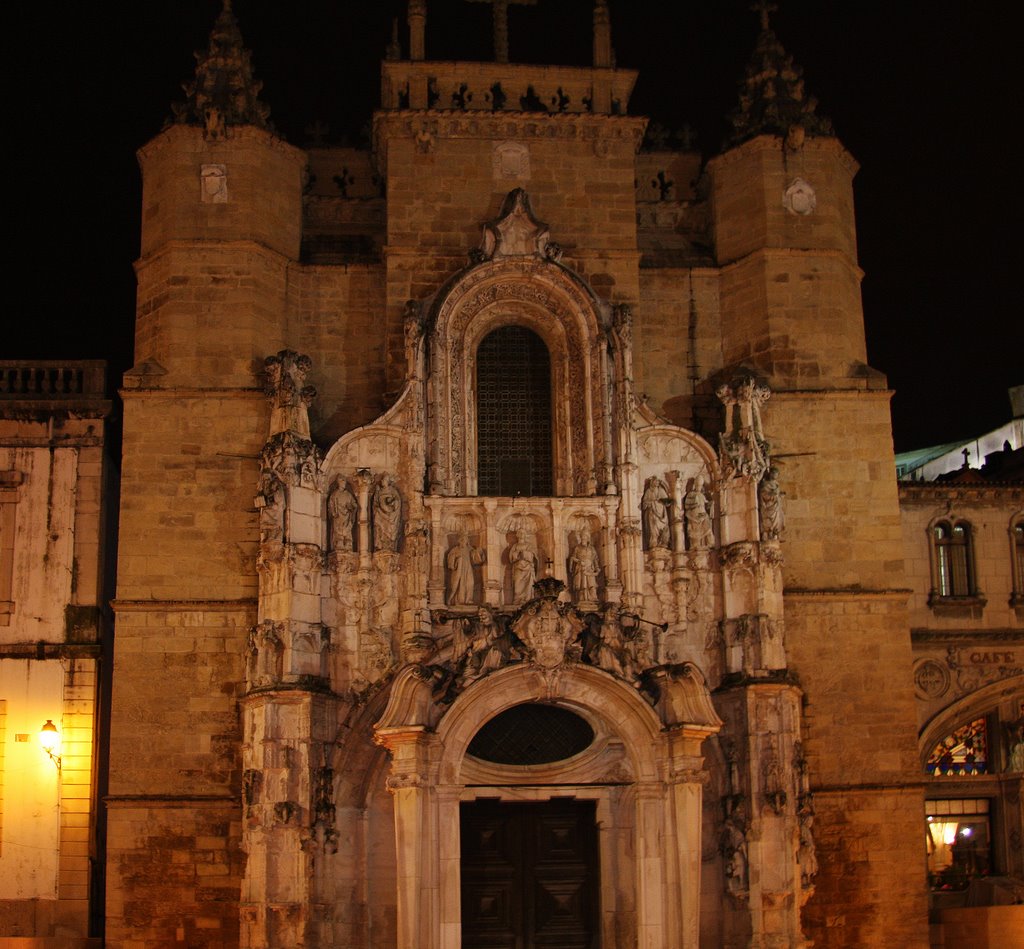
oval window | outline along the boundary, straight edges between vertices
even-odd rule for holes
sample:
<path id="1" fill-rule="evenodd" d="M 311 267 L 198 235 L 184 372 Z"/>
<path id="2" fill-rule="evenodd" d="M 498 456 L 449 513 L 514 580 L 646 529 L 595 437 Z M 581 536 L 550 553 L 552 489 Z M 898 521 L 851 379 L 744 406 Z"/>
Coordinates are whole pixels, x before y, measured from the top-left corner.
<path id="1" fill-rule="evenodd" d="M 529 703 L 514 706 L 491 719 L 476 733 L 467 750 L 470 756 L 493 763 L 519 766 L 551 763 L 569 758 L 585 750 L 594 740 L 594 732 L 588 722 L 575 713 L 556 706 Z"/>

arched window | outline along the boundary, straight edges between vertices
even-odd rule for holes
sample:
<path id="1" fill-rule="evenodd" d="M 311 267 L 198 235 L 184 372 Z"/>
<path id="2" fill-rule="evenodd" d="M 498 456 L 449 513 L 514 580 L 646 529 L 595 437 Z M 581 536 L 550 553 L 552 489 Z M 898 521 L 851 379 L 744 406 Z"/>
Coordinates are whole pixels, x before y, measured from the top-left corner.
<path id="1" fill-rule="evenodd" d="M 934 592 L 939 598 L 975 596 L 971 542 L 971 525 L 964 521 L 940 521 L 932 527 L 932 539 L 934 551 Z"/>
<path id="2" fill-rule="evenodd" d="M 547 347 L 538 335 L 525 327 L 510 325 L 494 330 L 483 339 L 477 351 L 476 381 L 478 494 L 496 496 L 546 496 L 553 494 L 551 394 L 551 365 Z"/>

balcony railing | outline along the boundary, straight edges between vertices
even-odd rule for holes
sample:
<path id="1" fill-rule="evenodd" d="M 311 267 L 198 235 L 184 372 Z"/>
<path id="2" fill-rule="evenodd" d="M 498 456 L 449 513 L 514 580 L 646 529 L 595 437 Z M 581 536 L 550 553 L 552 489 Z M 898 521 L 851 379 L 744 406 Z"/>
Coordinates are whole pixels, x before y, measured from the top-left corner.
<path id="1" fill-rule="evenodd" d="M 37 399 L 50 401 L 66 399 L 101 398 L 105 395 L 105 362 L 101 360 L 38 360 L 28 361 L 0 360 L 0 400 L 20 400 Z"/>

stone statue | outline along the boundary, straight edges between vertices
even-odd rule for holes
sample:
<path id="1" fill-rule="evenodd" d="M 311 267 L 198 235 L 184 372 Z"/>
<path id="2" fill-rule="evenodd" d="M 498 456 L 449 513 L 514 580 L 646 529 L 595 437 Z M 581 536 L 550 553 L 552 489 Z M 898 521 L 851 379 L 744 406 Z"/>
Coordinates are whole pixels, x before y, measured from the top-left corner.
<path id="1" fill-rule="evenodd" d="M 463 686 L 504 666 L 513 658 L 510 638 L 491 610 L 482 606 L 478 611 L 477 618 L 470 636 L 460 682 Z"/>
<path id="2" fill-rule="evenodd" d="M 328 501 L 329 533 L 329 547 L 331 551 L 342 551 L 351 552 L 354 548 L 355 525 L 358 513 L 358 502 L 345 481 L 339 478 L 329 496 Z"/>
<path id="3" fill-rule="evenodd" d="M 577 601 L 586 602 L 597 602 L 597 577 L 601 569 L 597 551 L 592 543 L 589 530 L 579 530 L 577 534 L 577 542 L 569 561 L 570 574 L 573 592 Z"/>
<path id="4" fill-rule="evenodd" d="M 810 803 L 809 796 L 803 800 L 798 808 L 799 832 L 799 840 L 797 857 L 801 875 L 801 883 L 803 888 L 809 888 L 818 872 L 818 863 L 812 827 L 814 818 L 814 808 Z"/>
<path id="5" fill-rule="evenodd" d="M 275 472 L 269 468 L 262 468 L 260 475 L 255 503 L 259 513 L 260 544 L 279 543 L 284 539 L 285 492 L 284 484 Z"/>
<path id="6" fill-rule="evenodd" d="M 725 862 L 724 867 L 727 887 L 732 896 L 739 896 L 747 891 L 747 843 L 745 833 L 745 813 L 744 804 L 741 800 L 734 802 L 723 826 L 720 848 Z"/>
<path id="7" fill-rule="evenodd" d="M 532 537 L 527 532 L 517 532 L 515 542 L 510 545 L 507 552 L 511 571 L 512 585 L 512 605 L 521 606 L 533 597 L 533 586 L 537 576 L 538 559 Z"/>
<path id="8" fill-rule="evenodd" d="M 1007 741 L 1007 770 L 1013 772 L 1024 772 L 1024 717 L 1006 725 Z"/>
<path id="9" fill-rule="evenodd" d="M 670 549 L 669 513 L 668 508 L 670 501 L 668 491 L 664 482 L 659 477 L 651 477 L 646 480 L 641 502 L 643 529 L 645 544 L 645 549 L 663 548 Z"/>
<path id="10" fill-rule="evenodd" d="M 609 603 L 604 609 L 599 627 L 597 640 L 590 648 L 588 658 L 591 663 L 631 683 L 638 681 L 639 675 L 634 653 L 625 639 L 617 607 Z"/>
<path id="11" fill-rule="evenodd" d="M 776 541 L 780 539 L 783 528 L 782 493 L 778 483 L 778 470 L 773 465 L 765 474 L 760 484 L 758 492 L 761 530 L 761 541 Z"/>
<path id="12" fill-rule="evenodd" d="M 712 523 L 708 500 L 704 490 L 704 476 L 699 474 L 694 479 L 691 489 L 685 494 L 683 505 L 687 536 L 690 550 L 705 549 L 714 545 L 714 541 Z"/>
<path id="13" fill-rule="evenodd" d="M 393 477 L 385 472 L 380 479 L 374 492 L 372 502 L 373 524 L 373 550 L 378 551 L 397 552 L 399 548 L 400 528 L 402 508 L 402 499 Z"/>
<path id="14" fill-rule="evenodd" d="M 476 602 L 475 587 L 475 568 L 484 562 L 483 551 L 472 546 L 467 531 L 460 531 L 456 544 L 447 552 L 446 565 L 449 571 L 449 589 L 447 601 L 449 605 L 469 605 Z"/>

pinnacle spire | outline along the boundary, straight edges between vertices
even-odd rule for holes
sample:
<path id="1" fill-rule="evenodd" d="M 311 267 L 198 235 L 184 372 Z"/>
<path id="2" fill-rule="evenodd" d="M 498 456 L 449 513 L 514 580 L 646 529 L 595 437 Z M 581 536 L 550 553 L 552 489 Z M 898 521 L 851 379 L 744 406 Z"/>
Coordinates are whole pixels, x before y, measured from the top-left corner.
<path id="1" fill-rule="evenodd" d="M 736 145 L 762 134 L 782 135 L 792 147 L 798 147 L 805 136 L 831 137 L 835 135 L 830 120 L 817 112 L 817 100 L 805 94 L 802 69 L 793 63 L 793 58 L 785 50 L 771 27 L 769 15 L 778 8 L 767 0 L 757 0 L 750 8 L 759 15 L 761 30 L 739 92 L 739 105 L 729 117 L 733 128 L 729 144 Z"/>
<path id="2" fill-rule="evenodd" d="M 197 65 L 194 80 L 183 84 L 186 101 L 173 104 L 174 122 L 202 126 L 209 137 L 224 137 L 229 126 L 251 125 L 271 131 L 268 106 L 257 99 L 263 84 L 253 78 L 250 51 L 246 48 L 229 0 L 223 0 L 222 9 L 211 31 L 207 50 L 194 53 Z"/>

